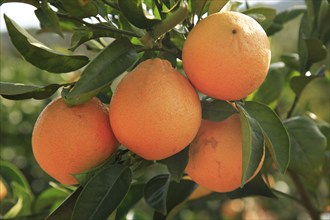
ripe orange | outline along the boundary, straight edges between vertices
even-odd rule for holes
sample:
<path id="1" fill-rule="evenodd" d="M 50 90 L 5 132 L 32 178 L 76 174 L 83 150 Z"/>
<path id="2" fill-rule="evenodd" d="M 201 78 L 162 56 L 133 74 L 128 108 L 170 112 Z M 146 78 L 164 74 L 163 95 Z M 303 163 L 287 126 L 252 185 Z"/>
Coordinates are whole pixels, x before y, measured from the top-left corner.
<path id="1" fill-rule="evenodd" d="M 170 156 L 180 151 L 188 145 L 193 139 L 197 133 L 201 122 L 201 107 L 198 95 L 188 80 L 184 77 L 175 69 L 171 65 L 168 61 L 157 58 L 146 60 L 141 63 L 132 71 L 127 74 L 119 83 L 110 103 L 110 121 L 115 135 L 119 141 L 121 143 L 130 150 L 142 157 L 149 160 L 159 160 Z"/>
<path id="2" fill-rule="evenodd" d="M 203 120 L 199 131 L 196 137 L 190 146 L 189 153 L 189 161 L 186 170 L 189 176 L 197 183 L 216 192 L 228 192 L 240 187 L 241 183 L 242 169 L 242 143 L 241 122 L 238 114 L 235 114 L 223 121 L 215 122 Z M 258 168 L 253 176 L 250 180 L 256 175 L 261 168 L 264 158 L 264 154 Z"/>
<path id="3" fill-rule="evenodd" d="M 50 103 L 40 114 L 36 122 L 32 135 L 32 142 L 33 152 L 36 160 L 43 170 L 62 184 L 77 184 L 76 179 L 71 175 L 86 171 L 104 162 L 117 148 L 117 142 L 113 134 L 108 118 L 108 108 L 96 98 L 94 98 L 87 102 L 81 105 L 70 107 L 67 106 L 62 98 L 58 98 Z"/>
<path id="4" fill-rule="evenodd" d="M 196 25 L 189 34 L 184 44 L 182 58 L 184 70 L 192 83 L 199 91 L 211 97 L 223 100 L 236 100 L 244 98 L 260 86 L 266 77 L 270 63 L 271 52 L 270 51 L 270 45 L 266 34 L 262 27 L 252 18 L 241 13 L 235 12 L 218 12 L 207 17 Z"/>
<path id="5" fill-rule="evenodd" d="M 7 189 L 5 185 L 0 178 L 0 201 L 3 201 L 7 195 L 8 193 Z"/>

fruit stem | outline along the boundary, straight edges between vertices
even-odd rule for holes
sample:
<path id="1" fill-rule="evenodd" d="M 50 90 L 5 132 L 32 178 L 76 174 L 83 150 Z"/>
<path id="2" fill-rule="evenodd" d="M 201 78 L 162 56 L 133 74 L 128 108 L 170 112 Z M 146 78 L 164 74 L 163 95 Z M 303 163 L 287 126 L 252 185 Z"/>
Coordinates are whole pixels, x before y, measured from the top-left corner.
<path id="1" fill-rule="evenodd" d="M 292 180 L 296 188 L 299 193 L 301 198 L 301 202 L 313 220 L 320 220 L 320 212 L 316 209 L 312 203 L 310 198 L 301 180 L 297 174 L 291 170 L 288 170 L 288 173 Z"/>
<path id="2" fill-rule="evenodd" d="M 177 10 L 176 10 L 159 23 L 153 26 L 151 30 L 141 37 L 141 42 L 148 48 L 152 48 L 155 44 L 155 43 L 158 38 L 172 29 L 178 24 L 180 23 L 187 17 L 188 13 L 188 6 L 187 2 L 185 0 L 181 1 L 179 6 Z"/>

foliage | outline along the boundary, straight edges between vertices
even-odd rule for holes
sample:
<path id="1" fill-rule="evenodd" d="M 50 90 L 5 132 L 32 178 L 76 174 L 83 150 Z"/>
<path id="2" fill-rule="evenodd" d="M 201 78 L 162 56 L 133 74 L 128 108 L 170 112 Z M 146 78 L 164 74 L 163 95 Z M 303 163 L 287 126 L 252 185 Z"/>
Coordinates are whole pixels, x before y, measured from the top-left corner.
<path id="1" fill-rule="evenodd" d="M 329 63 L 327 63 L 330 34 L 329 26 L 323 24 L 329 20 L 330 12 L 329 0 L 306 0 L 306 7 L 291 8 L 277 14 L 274 8 L 241 6 L 235 2 L 199 0 L 136 0 L 132 1 L 122 0 L 67 1 L 63 0 L 21 1 L 36 7 L 35 13 L 41 24 L 41 32 L 56 34 L 60 37 L 71 36 L 71 46 L 65 50 L 55 50 L 42 43 L 5 15 L 5 19 L 11 42 L 25 60 L 38 68 L 36 77 L 26 84 L 18 82 L 1 82 L 0 86 L 1 100 L 6 104 L 10 100 L 21 100 L 30 99 L 29 104 L 41 99 L 49 100 L 59 89 L 69 105 L 78 105 L 98 95 L 107 104 L 111 98 L 112 90 L 117 78 L 143 60 L 155 57 L 169 60 L 178 70 L 183 71 L 181 57 L 182 46 L 188 33 L 203 16 L 221 10 L 236 10 L 246 14 L 257 20 L 272 38 L 285 29 L 285 24 L 297 18 L 300 23 L 296 53 L 281 52 L 280 62 L 272 63 L 266 80 L 256 92 L 245 99 L 236 102 L 237 110 L 224 101 L 216 100 L 201 96 L 204 119 L 220 121 L 239 111 L 243 129 L 243 165 L 242 188 L 226 194 L 214 193 L 194 201 L 186 200 L 197 186 L 194 182 L 182 178 L 188 158 L 187 148 L 175 155 L 162 161 L 146 161 L 122 147 L 104 164 L 84 174 L 75 175 L 81 185 L 69 187 L 51 183 L 50 187 L 44 187 L 41 193 L 31 190 L 31 182 L 29 177 L 6 159 L 0 162 L 0 176 L 10 193 L 1 203 L 0 216 L 6 218 L 24 217 L 28 219 L 84 219 L 121 219 L 133 212 L 134 218 L 151 219 L 179 218 L 185 214 L 180 210 L 204 207 L 206 201 L 217 201 L 220 205 L 232 199 L 255 196 L 262 196 L 273 199 L 278 197 L 274 204 L 287 198 L 292 199 L 306 209 L 313 219 L 317 219 L 329 203 L 326 199 L 330 192 L 322 186 L 329 184 L 329 173 L 327 163 L 329 155 L 329 80 Z M 267 148 L 265 163 L 262 172 L 252 182 L 245 184 L 258 165 L 263 152 L 264 144 Z M 294 190 L 289 195 L 275 189 L 274 179 L 285 182 Z M 79 79 L 74 77 L 67 80 L 55 78 L 53 73 L 69 76 L 73 71 L 81 73 Z M 8 137 L 9 133 L 1 125 L 1 137 Z M 1 121 L 6 123 L 3 114 L 8 115 L 13 113 L 2 109 Z M 320 115 L 317 106 L 325 107 L 327 112 Z M 85 55 L 78 55 L 77 50 L 87 47 Z M 0 145 L 10 149 L 4 140 Z M 320 100 L 321 104 L 316 104 L 311 99 Z M 31 124 L 24 130 L 31 131 Z M 37 80 L 39 76 L 46 79 L 41 81 Z M 1 5 L 11 1 L 2 0 Z M 295 190 L 299 193 L 299 198 L 294 194 Z M 214 209 L 209 216 L 214 217 Z M 320 201 L 317 205 L 314 200 Z"/>

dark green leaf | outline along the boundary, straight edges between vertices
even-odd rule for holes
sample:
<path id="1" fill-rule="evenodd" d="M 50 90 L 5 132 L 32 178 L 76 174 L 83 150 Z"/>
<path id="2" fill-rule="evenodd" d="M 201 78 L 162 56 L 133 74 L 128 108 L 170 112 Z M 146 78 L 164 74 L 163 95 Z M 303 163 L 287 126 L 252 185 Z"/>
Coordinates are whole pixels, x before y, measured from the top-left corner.
<path id="1" fill-rule="evenodd" d="M 167 213 L 167 207 L 166 200 L 169 187 L 170 183 L 170 176 L 167 174 L 163 174 L 156 176 L 147 182 L 144 189 L 144 196 L 145 200 L 148 205 L 164 215 L 168 214 Z"/>
<path id="2" fill-rule="evenodd" d="M 54 203 L 55 205 L 64 200 L 65 200 L 65 198 L 69 196 L 69 192 L 63 191 L 65 190 L 61 190 L 54 188 L 49 188 L 45 190 L 36 198 L 36 199 L 34 202 L 34 212 L 38 213 L 39 212 L 40 212 L 54 208 Z"/>
<path id="3" fill-rule="evenodd" d="M 167 214 L 171 212 L 174 208 L 186 200 L 196 188 L 197 184 L 192 181 L 184 179 L 179 183 L 175 182 L 171 182 L 169 186 L 169 190 L 168 191 L 166 200 Z M 154 215 L 153 219 L 157 220 L 164 219 L 167 217 L 161 213 L 156 211 Z"/>
<path id="4" fill-rule="evenodd" d="M 309 36 L 311 35 L 311 29 L 309 25 L 308 16 L 306 12 L 305 12 L 302 18 L 301 18 L 299 30 L 298 39 L 298 50 L 300 65 L 300 71 L 303 75 L 310 67 L 307 65 L 308 61 L 308 50 L 305 39 Z"/>
<path id="5" fill-rule="evenodd" d="M 183 149 L 183 150 L 176 154 L 163 160 L 162 162 L 165 163 L 173 180 L 177 182 L 180 182 L 181 178 L 184 173 L 186 166 L 188 162 L 189 156 L 189 147 L 187 147 Z"/>
<path id="6" fill-rule="evenodd" d="M 123 0 L 118 0 L 118 4 L 122 13 L 127 19 L 127 20 L 135 26 L 139 28 L 145 29 L 149 29 L 154 25 L 160 22 L 160 20 L 156 18 L 151 16 L 150 14 L 146 15 L 148 12 L 144 10 L 143 11 L 142 5 L 143 1 L 141 0 L 129 0 L 131 1 Z"/>
<path id="7" fill-rule="evenodd" d="M 15 22 L 5 15 L 4 14 L 4 18 L 7 26 L 8 33 L 10 37 L 12 42 L 16 48 L 27 61 L 39 68 L 50 72 L 57 73 L 61 73 L 70 72 L 78 69 L 86 65 L 89 61 L 88 57 L 82 56 L 76 56 L 64 55 L 47 47 L 33 37 L 23 29 L 18 26 Z"/>
<path id="8" fill-rule="evenodd" d="M 329 25 L 325 25 L 323 24 L 327 24 L 330 19 L 330 2 L 325 0 L 320 0 L 322 1 L 317 21 L 317 31 L 319 39 L 325 44 L 330 40 L 328 36 L 329 36 L 330 32 L 330 27 Z"/>
<path id="9" fill-rule="evenodd" d="M 281 55 L 281 59 L 285 64 L 288 67 L 294 70 L 300 71 L 299 70 L 300 66 L 299 61 L 299 55 L 295 53 L 290 53 L 288 54 L 283 54 Z"/>
<path id="10" fill-rule="evenodd" d="M 275 195 L 264 181 L 262 178 L 261 174 L 259 173 L 258 175 L 254 177 L 251 181 L 245 184 L 243 188 L 239 188 L 233 191 L 226 193 L 226 194 L 230 199 L 234 199 L 252 196 L 262 196 L 270 198 L 277 198 L 277 196 Z"/>
<path id="11" fill-rule="evenodd" d="M 200 16 L 202 15 L 204 10 L 205 10 L 205 5 L 206 7 L 207 0 L 191 0 L 191 8 L 192 14 L 196 14 L 196 15 Z"/>
<path id="12" fill-rule="evenodd" d="M 5 98 L 13 100 L 18 100 L 34 98 L 35 99 L 45 99 L 53 95 L 59 88 L 63 86 L 67 86 L 69 84 L 52 84 L 42 87 L 43 86 L 30 85 L 26 85 L 18 83 L 17 83 L 0 82 L 0 94 Z"/>
<path id="13" fill-rule="evenodd" d="M 319 76 L 294 76 L 290 81 L 290 86 L 291 88 L 295 93 L 298 96 L 302 93 L 303 89 L 312 81 L 317 78 L 319 78 Z"/>
<path id="14" fill-rule="evenodd" d="M 276 10 L 273 8 L 261 7 L 257 7 L 259 8 L 253 8 L 243 11 L 244 14 L 248 15 L 253 18 L 266 30 L 272 23 L 276 15 Z"/>
<path id="15" fill-rule="evenodd" d="M 314 63 L 323 60 L 327 55 L 327 50 L 326 48 L 320 40 L 316 38 L 307 38 L 306 37 L 305 42 L 307 49 L 307 55 L 308 53 L 307 60 L 307 65 L 310 66 Z"/>
<path id="16" fill-rule="evenodd" d="M 109 167 L 96 174 L 86 185 L 78 198 L 72 214 L 72 219 L 76 220 L 81 219 L 106 219 L 119 205 L 122 201 L 126 195 L 129 189 L 132 179 L 132 175 L 131 171 L 128 167 L 121 165 L 117 164 Z"/>
<path id="17" fill-rule="evenodd" d="M 143 195 L 144 184 L 133 184 L 130 188 L 129 192 L 128 193 L 121 204 L 118 208 L 117 210 L 115 219 L 117 220 L 121 220 L 122 219 L 126 216 L 129 211 L 138 201 L 142 199 Z"/>
<path id="18" fill-rule="evenodd" d="M 245 109 L 245 107 L 240 104 L 237 104 L 239 111 L 241 123 L 242 135 L 242 154 L 243 158 L 242 159 L 242 182 L 241 186 L 243 186 L 254 174 L 259 165 L 261 160 L 264 155 L 265 147 L 265 142 L 263 134 L 259 124 L 255 119 L 251 117 Z"/>
<path id="19" fill-rule="evenodd" d="M 283 63 L 275 63 L 270 66 L 269 71 L 265 80 L 263 83 L 256 92 L 253 98 L 254 101 L 258 101 L 268 105 L 275 101 L 279 99 L 282 93 L 282 91 L 284 87 L 285 81 L 285 77 L 287 70 L 288 69 L 284 67 Z"/>
<path id="20" fill-rule="evenodd" d="M 71 46 L 70 50 L 74 50 L 82 44 L 90 40 L 102 37 L 106 37 L 117 38 L 121 36 L 121 35 L 114 32 L 112 32 L 108 30 L 93 29 L 92 27 L 88 27 L 84 26 L 74 31 L 71 41 Z"/>
<path id="21" fill-rule="evenodd" d="M 80 104 L 88 100 L 93 97 L 104 87 L 110 84 L 115 78 L 134 65 L 138 60 L 138 55 L 133 46 L 127 38 L 119 38 L 112 43 L 100 52 L 92 61 L 86 68 L 83 72 L 80 79 L 76 83 L 72 90 L 66 95 L 66 101 L 70 104 L 75 105 Z"/>
<path id="22" fill-rule="evenodd" d="M 63 201 L 64 202 L 45 219 L 50 220 L 58 220 L 71 219 L 74 207 L 78 198 L 81 193 L 83 188 L 82 187 L 78 187 L 67 199 Z"/>
<path id="23" fill-rule="evenodd" d="M 288 134 L 280 119 L 272 109 L 267 106 L 257 102 L 245 102 L 244 108 L 249 115 L 258 121 L 259 124 L 262 129 L 264 136 L 265 136 L 266 144 L 270 152 L 272 157 L 275 162 L 278 169 L 283 173 L 285 172 L 289 164 L 290 158 L 290 142 Z"/>
<path id="24" fill-rule="evenodd" d="M 93 2 L 93 0 L 87 0 L 83 1 L 77 0 L 69 0 L 71 1 L 63 0 L 59 0 L 59 1 L 65 10 L 72 16 L 82 18 L 93 16 L 97 15 L 98 11 L 96 6 Z"/>
<path id="25" fill-rule="evenodd" d="M 38 19 L 40 23 L 42 28 L 48 30 L 52 31 L 58 34 L 62 37 L 63 37 L 63 35 L 61 31 L 59 20 L 56 13 L 52 10 L 48 4 L 48 1 L 42 1 L 41 3 L 41 7 L 40 7 L 35 10 L 35 14 Z"/>
<path id="26" fill-rule="evenodd" d="M 306 117 L 295 117 L 287 120 L 284 124 L 288 131 L 290 137 L 291 145 L 291 158 L 289 168 L 306 178 L 316 178 L 321 171 L 322 166 L 325 158 L 326 138 L 321 132 L 317 126 L 314 121 Z"/>
<path id="27" fill-rule="evenodd" d="M 237 111 L 229 102 L 220 100 L 216 100 L 210 101 L 206 100 L 202 100 L 201 102 L 202 108 L 202 118 L 207 120 L 216 121 L 222 121 L 224 120 L 233 114 L 237 113 Z"/>

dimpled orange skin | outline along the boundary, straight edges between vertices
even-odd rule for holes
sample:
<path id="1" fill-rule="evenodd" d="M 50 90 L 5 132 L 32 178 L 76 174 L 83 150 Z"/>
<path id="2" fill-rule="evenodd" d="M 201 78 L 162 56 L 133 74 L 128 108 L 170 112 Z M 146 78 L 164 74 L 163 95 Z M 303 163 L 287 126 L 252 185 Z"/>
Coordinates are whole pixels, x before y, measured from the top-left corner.
<path id="1" fill-rule="evenodd" d="M 148 160 L 160 160 L 175 154 L 185 148 L 193 139 L 197 133 L 201 122 L 201 107 L 198 95 L 188 80 L 184 77 L 175 69 L 171 65 L 168 61 L 157 58 L 144 61 L 122 79 L 113 95 L 110 105 L 110 121 L 115 135 L 120 143 L 138 155 Z"/>
<path id="2" fill-rule="evenodd" d="M 235 114 L 223 121 L 215 122 L 203 120 L 199 131 L 196 137 L 190 146 L 189 151 L 189 161 L 186 170 L 187 174 L 197 183 L 211 190 L 218 192 L 229 192 L 241 186 L 242 166 L 242 144 L 241 125 L 239 115 Z M 264 155 L 257 169 L 252 177 L 247 181 L 250 181 L 258 173 L 262 166 L 264 158 Z"/>
<path id="3" fill-rule="evenodd" d="M 35 125 L 32 135 L 32 146 L 34 155 L 36 160 L 43 170 L 62 184 L 70 185 L 78 183 L 72 175 L 86 171 L 104 162 L 117 148 L 117 142 L 113 134 L 108 118 L 108 108 L 95 97 L 84 104 L 71 107 L 67 106 L 62 98 L 58 98 L 47 105 L 38 118 Z"/>
<path id="4" fill-rule="evenodd" d="M 203 93 L 214 98 L 224 100 L 238 100 L 244 98 L 258 88 L 265 79 L 269 68 L 271 55 L 269 40 L 264 30 L 255 20 L 248 16 L 237 12 L 221 12 L 210 15 L 201 21 L 191 30 L 183 46 L 182 60 L 184 69 L 189 79 L 196 88 Z"/>

